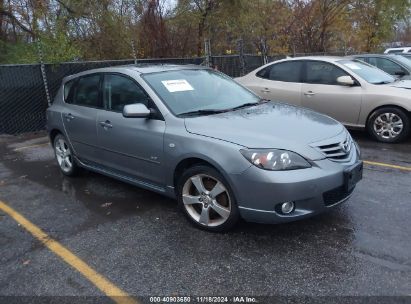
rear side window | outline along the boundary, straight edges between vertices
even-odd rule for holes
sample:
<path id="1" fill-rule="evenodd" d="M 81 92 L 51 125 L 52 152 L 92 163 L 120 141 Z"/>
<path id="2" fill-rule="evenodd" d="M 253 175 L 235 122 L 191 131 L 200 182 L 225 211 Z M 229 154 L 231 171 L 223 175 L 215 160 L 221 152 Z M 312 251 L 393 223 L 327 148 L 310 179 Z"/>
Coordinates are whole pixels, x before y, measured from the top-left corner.
<path id="1" fill-rule="evenodd" d="M 149 101 L 148 97 L 144 91 L 132 80 L 126 77 L 118 75 L 112 75 L 108 74 L 104 76 L 104 97 L 105 105 L 106 109 L 118 112 L 122 112 L 125 105 L 137 103 L 142 103 L 148 107 L 149 107 Z"/>
<path id="2" fill-rule="evenodd" d="M 73 93 L 70 92 L 68 98 L 70 103 L 77 105 L 98 108 L 102 108 L 102 104 L 101 100 L 99 96 L 100 80 L 100 75 L 92 75 L 88 76 L 85 76 L 78 79 L 74 87 Z"/>
<path id="3" fill-rule="evenodd" d="M 290 82 L 297 82 L 295 83 L 301 82 L 301 73 L 303 62 L 301 61 L 292 61 L 288 62 L 283 62 L 272 65 L 258 72 L 257 75 L 259 77 L 275 81 Z"/>
<path id="4" fill-rule="evenodd" d="M 348 74 L 340 68 L 332 64 L 327 62 L 315 61 L 307 61 L 306 70 L 306 83 L 317 84 L 334 85 L 338 85 L 337 78 L 341 76 L 347 76 Z"/>

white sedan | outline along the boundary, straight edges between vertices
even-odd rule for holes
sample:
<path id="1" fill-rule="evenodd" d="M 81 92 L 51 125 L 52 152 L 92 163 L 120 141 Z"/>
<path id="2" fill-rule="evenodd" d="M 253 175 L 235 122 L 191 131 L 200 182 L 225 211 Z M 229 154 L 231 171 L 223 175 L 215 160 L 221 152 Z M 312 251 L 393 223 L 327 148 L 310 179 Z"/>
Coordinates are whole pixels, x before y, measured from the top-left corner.
<path id="1" fill-rule="evenodd" d="M 398 142 L 405 139 L 409 135 L 411 127 L 411 80 L 399 81 L 379 69 L 360 61 L 338 57 L 322 57 L 303 57 L 286 59 L 267 64 L 242 77 L 236 78 L 238 82 L 247 87 L 263 98 L 297 105 L 309 108 L 328 115 L 338 120 L 349 127 L 366 129 L 375 139 L 384 142 Z"/>

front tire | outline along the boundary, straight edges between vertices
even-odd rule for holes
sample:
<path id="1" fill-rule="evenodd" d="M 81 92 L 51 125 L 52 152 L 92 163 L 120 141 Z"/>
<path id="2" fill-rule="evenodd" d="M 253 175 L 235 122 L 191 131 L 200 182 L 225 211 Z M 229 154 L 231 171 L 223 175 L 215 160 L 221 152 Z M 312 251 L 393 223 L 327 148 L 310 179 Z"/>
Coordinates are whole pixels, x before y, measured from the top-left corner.
<path id="1" fill-rule="evenodd" d="M 215 232 L 225 232 L 233 228 L 240 218 L 238 208 L 233 194 L 228 184 L 222 175 L 216 169 L 203 165 L 199 165 L 190 168 L 183 173 L 178 182 L 177 189 L 178 200 L 180 208 L 192 224 L 204 230 Z"/>
<path id="2" fill-rule="evenodd" d="M 396 143 L 401 141 L 407 138 L 410 132 L 410 118 L 407 113 L 400 109 L 393 107 L 383 107 L 373 112 L 370 116 L 367 122 L 367 129 L 370 135 L 374 137 L 377 141 L 388 143 Z"/>
<path id="3" fill-rule="evenodd" d="M 60 169 L 63 174 L 67 176 L 73 176 L 78 173 L 79 169 L 74 159 L 74 155 L 70 147 L 66 138 L 61 134 L 59 134 L 55 137 L 53 145 L 56 159 Z"/>

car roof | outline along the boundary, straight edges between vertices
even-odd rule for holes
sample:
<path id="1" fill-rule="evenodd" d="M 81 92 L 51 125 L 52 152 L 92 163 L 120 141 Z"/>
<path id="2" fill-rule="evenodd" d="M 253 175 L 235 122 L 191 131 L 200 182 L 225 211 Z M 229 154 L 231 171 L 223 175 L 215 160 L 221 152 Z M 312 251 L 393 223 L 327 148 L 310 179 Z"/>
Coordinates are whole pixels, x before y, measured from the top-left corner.
<path id="1" fill-rule="evenodd" d="M 276 62 L 287 61 L 309 60 L 316 60 L 328 62 L 336 62 L 340 60 L 346 59 L 345 57 L 335 56 L 304 56 L 302 57 L 291 57 L 276 61 Z"/>
<path id="2" fill-rule="evenodd" d="M 377 56 L 386 57 L 394 56 L 394 54 L 375 54 L 366 53 L 362 54 L 357 54 L 349 56 L 351 57 L 373 57 Z"/>
<path id="3" fill-rule="evenodd" d="M 160 72 L 173 71 L 177 70 L 198 69 L 210 69 L 207 67 L 198 65 L 190 64 L 185 65 L 169 64 L 135 64 L 131 65 L 116 66 L 101 68 L 93 69 L 85 71 L 65 77 L 63 80 L 65 82 L 70 80 L 76 78 L 90 74 L 99 73 L 121 72 L 132 71 L 136 72 L 140 74 L 146 74 Z"/>
<path id="4" fill-rule="evenodd" d="M 411 47 L 409 46 L 405 47 L 398 47 L 388 48 L 384 51 L 393 50 L 407 50 L 411 49 Z"/>
<path id="5" fill-rule="evenodd" d="M 363 54 L 350 56 L 350 57 L 355 58 L 368 58 L 372 57 L 389 58 L 395 62 L 406 66 L 409 67 L 411 66 L 408 61 L 408 60 L 404 58 L 404 55 L 408 55 L 405 53 L 397 53 L 393 54 Z"/>

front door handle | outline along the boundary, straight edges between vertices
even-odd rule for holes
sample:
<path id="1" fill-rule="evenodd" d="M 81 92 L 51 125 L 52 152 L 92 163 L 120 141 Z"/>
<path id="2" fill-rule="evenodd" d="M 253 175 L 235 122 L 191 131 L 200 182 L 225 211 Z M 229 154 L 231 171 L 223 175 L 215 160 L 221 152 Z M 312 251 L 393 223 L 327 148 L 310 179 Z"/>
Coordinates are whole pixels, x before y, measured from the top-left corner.
<path id="1" fill-rule="evenodd" d="M 264 93 L 268 93 L 271 91 L 267 88 L 265 88 L 260 91 Z"/>
<path id="2" fill-rule="evenodd" d="M 110 121 L 108 120 L 100 122 L 100 124 L 105 130 L 109 129 L 113 127 Z"/>
<path id="3" fill-rule="evenodd" d="M 69 121 L 75 118 L 71 113 L 65 113 L 64 116 L 65 117 L 67 121 Z"/>
<path id="4" fill-rule="evenodd" d="M 317 93 L 315 93 L 312 91 L 308 91 L 303 94 L 306 96 L 312 96 L 316 94 Z"/>

